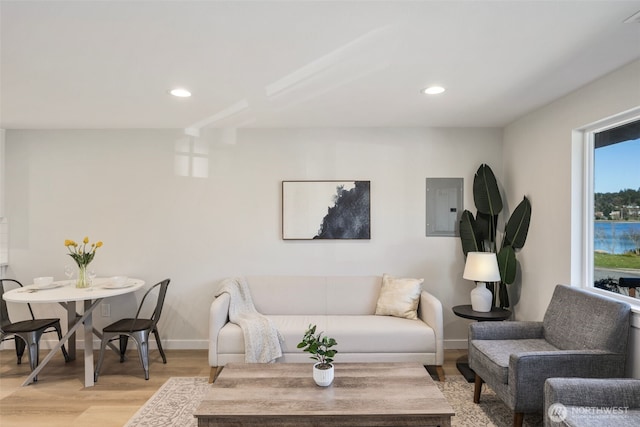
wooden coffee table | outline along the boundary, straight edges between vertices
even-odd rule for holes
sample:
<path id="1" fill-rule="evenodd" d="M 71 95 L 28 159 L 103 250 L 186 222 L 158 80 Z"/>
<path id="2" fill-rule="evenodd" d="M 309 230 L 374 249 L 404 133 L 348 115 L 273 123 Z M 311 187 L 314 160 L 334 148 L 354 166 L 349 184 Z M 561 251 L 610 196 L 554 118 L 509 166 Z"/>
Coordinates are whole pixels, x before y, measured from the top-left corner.
<path id="1" fill-rule="evenodd" d="M 340 426 L 435 426 L 450 427 L 454 411 L 422 365 L 414 363 L 336 363 L 335 368 L 335 380 L 329 387 L 318 387 L 312 379 L 312 364 L 227 364 L 205 398 L 195 412 L 199 427 L 231 425 L 248 426 L 304 426 L 317 425 Z"/>

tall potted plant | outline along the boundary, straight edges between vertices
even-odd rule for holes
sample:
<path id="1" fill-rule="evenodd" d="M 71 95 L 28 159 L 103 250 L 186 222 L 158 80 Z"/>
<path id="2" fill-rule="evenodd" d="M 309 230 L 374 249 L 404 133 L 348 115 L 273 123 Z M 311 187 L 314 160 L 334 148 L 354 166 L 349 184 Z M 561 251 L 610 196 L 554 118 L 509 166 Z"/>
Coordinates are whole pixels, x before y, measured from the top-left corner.
<path id="1" fill-rule="evenodd" d="M 498 246 L 496 241 L 498 217 L 504 207 L 495 176 L 488 165 L 482 163 L 475 175 L 473 185 L 473 196 L 477 212 L 475 217 L 470 211 L 466 210 L 462 213 L 460 224 L 460 237 L 465 258 L 469 252 L 495 252 L 497 257 L 501 280 L 498 284 L 499 307 L 506 308 L 510 306 L 508 293 L 506 285 L 512 284 L 515 280 L 517 267 L 516 252 L 524 246 L 527 237 L 531 215 L 531 205 L 526 195 L 515 209 L 506 223 L 502 236 L 502 243 Z M 494 284 L 490 288 L 493 294 L 494 304 L 496 306 L 496 290 Z"/>

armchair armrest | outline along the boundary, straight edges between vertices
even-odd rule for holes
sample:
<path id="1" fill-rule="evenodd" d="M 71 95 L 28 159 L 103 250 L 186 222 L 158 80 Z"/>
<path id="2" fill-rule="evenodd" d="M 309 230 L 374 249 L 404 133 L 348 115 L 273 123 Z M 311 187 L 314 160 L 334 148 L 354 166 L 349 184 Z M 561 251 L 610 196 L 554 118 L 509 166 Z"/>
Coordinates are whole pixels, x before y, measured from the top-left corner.
<path id="1" fill-rule="evenodd" d="M 228 293 L 223 293 L 213 301 L 210 308 L 209 325 L 209 363 L 211 367 L 218 366 L 218 355 L 217 346 L 219 333 L 222 328 L 229 320 L 228 314 L 229 314 L 230 297 Z"/>
<path id="2" fill-rule="evenodd" d="M 507 321 L 505 322 L 483 322 L 471 323 L 469 326 L 469 340 L 502 340 L 525 339 L 539 339 L 544 337 L 543 322 L 517 321 Z"/>
<path id="3" fill-rule="evenodd" d="M 543 399 L 544 383 L 547 378 L 560 377 L 607 378 L 619 378 L 624 376 L 626 355 L 597 350 L 561 350 L 555 351 L 527 352 L 510 355 L 508 383 L 516 402 L 523 402 L 528 409 L 522 409 L 523 413 L 543 407 Z"/>
<path id="4" fill-rule="evenodd" d="M 567 377 L 602 378 L 618 378 L 624 376 L 626 355 L 599 350 L 559 350 L 557 351 L 542 351 L 511 354 L 509 361 L 509 382 L 514 381 L 520 382 L 525 381 L 532 381 L 536 378 Z"/>
<path id="5" fill-rule="evenodd" d="M 545 404 L 549 406 L 554 403 L 561 403 L 566 406 L 612 407 L 640 408 L 640 379 L 603 379 L 581 378 L 550 378 L 546 380 L 544 388 Z"/>
<path id="6" fill-rule="evenodd" d="M 444 362 L 444 345 L 443 322 L 443 312 L 441 302 L 433 295 L 426 291 L 421 291 L 420 300 L 418 310 L 418 317 L 427 324 L 434 330 L 436 339 L 436 364 L 441 366 Z"/>

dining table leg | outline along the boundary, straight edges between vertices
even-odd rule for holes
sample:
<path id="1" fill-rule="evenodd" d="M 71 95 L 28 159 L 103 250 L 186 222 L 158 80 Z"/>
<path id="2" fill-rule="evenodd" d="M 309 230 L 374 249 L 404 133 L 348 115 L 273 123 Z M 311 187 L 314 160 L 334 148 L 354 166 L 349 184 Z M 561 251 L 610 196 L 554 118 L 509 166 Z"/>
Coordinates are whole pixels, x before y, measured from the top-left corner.
<path id="1" fill-rule="evenodd" d="M 90 387 L 94 385 L 94 374 L 93 351 L 93 336 L 92 315 L 93 309 L 91 308 L 92 304 L 90 300 L 84 300 L 84 311 L 86 314 L 84 322 L 84 343 L 85 387 Z"/>
<path id="2" fill-rule="evenodd" d="M 59 304 L 64 307 L 67 312 L 67 320 L 68 330 L 80 319 L 81 315 L 76 312 L 76 301 L 70 302 L 60 302 Z M 69 360 L 75 360 L 76 356 L 76 335 L 75 333 L 71 336 L 67 345 L 68 349 L 69 356 Z M 106 344 L 120 357 L 120 352 L 119 348 L 115 346 L 111 341 Z M 100 331 L 93 327 L 93 334 L 101 340 L 103 335 Z M 127 359 L 125 355 L 125 360 Z"/>
<path id="3" fill-rule="evenodd" d="M 67 323 L 68 329 L 66 330 L 71 330 L 77 321 L 76 303 L 75 301 L 71 301 L 64 304 L 66 308 L 67 312 Z M 67 343 L 67 351 L 69 355 L 69 360 L 76 360 L 76 335 L 74 332 L 70 337 Z"/>
<path id="4" fill-rule="evenodd" d="M 88 300 L 85 303 L 85 309 L 84 314 L 80 316 L 59 342 L 54 346 L 46 356 L 31 373 L 23 383 L 23 386 L 30 384 L 39 373 L 54 356 L 59 349 L 66 343 L 70 342 L 70 337 L 74 335 L 77 329 L 84 323 L 85 340 L 89 334 L 89 351 L 85 350 L 85 387 L 89 387 L 94 386 L 93 347 L 92 328 L 91 322 L 92 318 L 92 313 L 103 299 L 97 299 L 92 302 Z M 74 319 L 76 318 L 74 310 Z"/>

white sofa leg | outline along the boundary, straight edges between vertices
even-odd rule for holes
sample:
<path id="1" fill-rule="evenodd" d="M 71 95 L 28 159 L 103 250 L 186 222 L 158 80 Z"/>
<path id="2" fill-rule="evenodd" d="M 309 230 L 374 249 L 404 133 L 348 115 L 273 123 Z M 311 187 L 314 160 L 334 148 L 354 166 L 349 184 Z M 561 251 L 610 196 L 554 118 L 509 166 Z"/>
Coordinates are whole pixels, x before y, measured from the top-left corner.
<path id="1" fill-rule="evenodd" d="M 224 367 L 225 366 L 220 366 L 216 367 L 211 367 L 209 379 L 209 383 L 213 383 L 217 378 Z"/>

